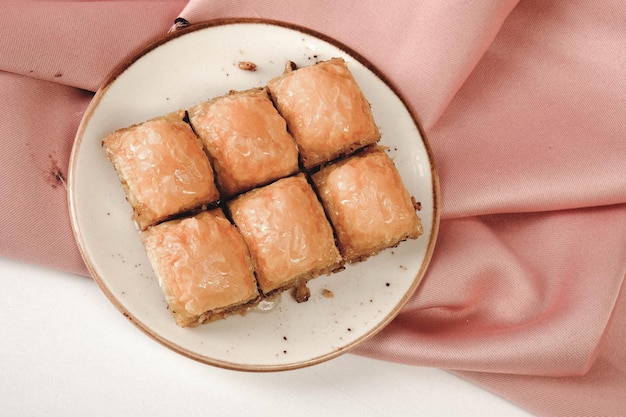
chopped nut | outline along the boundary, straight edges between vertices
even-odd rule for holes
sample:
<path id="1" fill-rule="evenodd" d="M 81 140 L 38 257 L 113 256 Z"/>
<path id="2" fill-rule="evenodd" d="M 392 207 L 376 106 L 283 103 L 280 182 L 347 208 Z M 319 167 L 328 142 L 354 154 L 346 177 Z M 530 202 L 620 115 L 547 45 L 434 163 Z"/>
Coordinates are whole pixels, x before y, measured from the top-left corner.
<path id="1" fill-rule="evenodd" d="M 301 280 L 295 283 L 295 298 L 298 303 L 307 302 L 310 297 L 310 290 L 306 284 L 306 280 Z"/>
<path id="2" fill-rule="evenodd" d="M 411 200 L 414 208 L 416 209 L 414 210 L 420 211 L 422 207 L 422 203 L 420 201 L 416 201 L 415 197 L 411 196 Z"/>
<path id="3" fill-rule="evenodd" d="M 295 62 L 291 61 L 287 61 L 285 65 L 284 72 L 285 73 L 286 73 L 297 70 L 298 68 L 297 64 Z"/>
<path id="4" fill-rule="evenodd" d="M 250 71 L 256 71 L 257 66 L 256 65 L 255 63 L 247 61 L 240 61 L 238 65 L 239 68 L 243 70 Z"/>

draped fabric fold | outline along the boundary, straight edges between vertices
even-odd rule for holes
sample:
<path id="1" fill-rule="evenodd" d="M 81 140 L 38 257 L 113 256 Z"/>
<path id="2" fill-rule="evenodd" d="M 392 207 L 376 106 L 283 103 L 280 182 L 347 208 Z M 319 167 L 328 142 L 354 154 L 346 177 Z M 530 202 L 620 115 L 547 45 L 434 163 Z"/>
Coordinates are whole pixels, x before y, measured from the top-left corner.
<path id="1" fill-rule="evenodd" d="M 449 220 L 442 223 L 437 250 L 429 268 L 429 275 L 438 279 L 426 279 L 398 318 L 370 343 L 359 349 L 359 353 L 380 358 L 392 358 L 401 362 L 460 370 L 528 375 L 560 376 L 584 374 L 592 364 L 621 287 L 626 259 L 626 205 L 621 205 L 556 212 L 493 215 Z M 599 239 L 603 240 L 602 251 L 595 250 Z"/>
<path id="2" fill-rule="evenodd" d="M 89 2 L 75 1 L 10 1 L 3 3 L 3 23 L 0 28 L 0 70 L 92 91 L 96 91 L 111 70 L 135 51 L 164 33 L 163 29 L 172 23 L 185 1 L 93 1 Z"/>
<path id="3" fill-rule="evenodd" d="M 423 283 L 399 315 L 386 329 L 356 350 L 357 354 L 416 365 L 447 368 L 543 416 L 620 415 L 626 406 L 626 322 L 626 291 L 622 290 L 626 267 L 626 8 L 622 0 L 550 2 L 540 0 L 466 1 L 447 2 L 434 0 L 388 2 L 232 0 L 148 1 L 100 1 L 5 2 L 0 30 L 0 174 L 3 180 L 0 186 L 0 255 L 86 275 L 69 223 L 64 183 L 74 134 L 94 91 L 114 67 L 142 46 L 166 33 L 178 16 L 192 23 L 230 17 L 260 17 L 303 25 L 343 42 L 383 71 L 421 121 L 433 151 L 440 178 L 442 221 L 436 250 Z"/>

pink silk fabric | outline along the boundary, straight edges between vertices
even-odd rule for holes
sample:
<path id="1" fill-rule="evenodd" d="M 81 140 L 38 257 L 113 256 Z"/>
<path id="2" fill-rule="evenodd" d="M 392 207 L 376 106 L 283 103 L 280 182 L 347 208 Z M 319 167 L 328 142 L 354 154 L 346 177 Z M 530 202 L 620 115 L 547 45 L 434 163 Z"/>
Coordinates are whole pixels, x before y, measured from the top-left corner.
<path id="1" fill-rule="evenodd" d="M 0 255 L 86 275 L 70 226 L 64 184 L 73 137 L 90 98 L 112 68 L 147 42 L 165 33 L 178 15 L 192 23 L 224 17 L 262 17 L 303 25 L 333 37 L 357 51 L 385 73 L 420 119 L 432 147 L 440 178 L 442 220 L 436 250 L 424 281 L 398 317 L 387 328 L 354 352 L 373 358 L 448 369 L 542 416 L 620 416 L 626 408 L 626 293 L 622 290 L 626 266 L 626 3 L 622 0 L 549 2 L 544 0 L 458 1 L 298 1 L 287 4 L 270 0 L 194 0 L 151 2 L 5 2 L 0 33 L 0 174 L 3 180 L 0 186 Z"/>

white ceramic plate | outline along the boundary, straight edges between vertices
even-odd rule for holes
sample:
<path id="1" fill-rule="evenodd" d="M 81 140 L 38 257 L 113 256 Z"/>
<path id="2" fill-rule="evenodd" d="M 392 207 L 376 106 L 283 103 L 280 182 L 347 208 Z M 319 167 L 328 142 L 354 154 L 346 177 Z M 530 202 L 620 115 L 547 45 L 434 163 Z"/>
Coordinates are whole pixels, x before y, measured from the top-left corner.
<path id="1" fill-rule="evenodd" d="M 126 317 L 149 335 L 173 350 L 202 362 L 226 368 L 254 371 L 286 370 L 311 365 L 338 356 L 371 337 L 391 321 L 418 286 L 432 254 L 438 226 L 438 184 L 430 151 L 416 120 L 384 78 L 358 55 L 332 39 L 307 29 L 277 22 L 240 19 L 199 24 L 170 35 L 151 45 L 115 70 L 95 96 L 84 117 L 73 148 L 69 174 L 69 199 L 72 224 L 80 249 L 90 271 L 108 297 Z M 303 67 L 333 57 L 344 57 L 369 101 L 382 134 L 382 144 L 387 146 L 411 194 L 420 202 L 424 233 L 418 240 L 404 242 L 360 264 L 349 266 L 344 271 L 310 281 L 311 299 L 298 305 L 290 292 L 284 293 L 270 311 L 255 311 L 191 329 L 179 329 L 168 311 L 162 294 L 143 249 L 138 233 L 130 219 L 131 210 L 118 179 L 101 146 L 101 139 L 111 131 L 221 95 L 232 89 L 244 89 L 265 85 L 268 80 L 282 73 L 287 59 Z M 244 71 L 237 66 L 240 61 L 251 61 L 257 65 L 257 71 Z M 323 296 L 324 289 L 331 290 L 333 297 Z"/>

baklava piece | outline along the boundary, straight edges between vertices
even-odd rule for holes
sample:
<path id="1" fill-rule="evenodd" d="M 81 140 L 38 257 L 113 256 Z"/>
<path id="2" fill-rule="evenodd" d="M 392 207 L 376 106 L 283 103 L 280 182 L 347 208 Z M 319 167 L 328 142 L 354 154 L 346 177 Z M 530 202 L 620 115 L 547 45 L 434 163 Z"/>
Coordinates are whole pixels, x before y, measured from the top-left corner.
<path id="1" fill-rule="evenodd" d="M 286 72 L 282 75 L 269 81 L 268 90 L 278 110 L 287 122 L 288 128 L 298 145 L 303 166 L 309 169 L 377 142 L 380 138 L 380 132 L 374 121 L 370 106 L 344 60 L 339 57 L 313 65 Z"/>
<path id="2" fill-rule="evenodd" d="M 404 185 L 399 173 L 392 160 L 381 147 L 375 147 L 323 168 L 312 176 L 313 183 L 317 189 L 335 231 L 341 253 L 347 263 L 357 262 L 375 254 L 386 248 L 395 246 L 404 240 L 417 238 L 423 231 L 422 226 L 412 199 Z"/>
<path id="3" fill-rule="evenodd" d="M 234 222 L 245 239 L 255 263 L 259 287 L 265 296 L 292 287 L 297 287 L 308 280 L 323 274 L 330 273 L 341 266 L 341 257 L 335 242 L 332 229 L 326 217 L 322 206 L 303 173 L 279 180 L 267 186 L 250 191 L 229 202 L 228 205 Z"/>
<path id="4" fill-rule="evenodd" d="M 191 216 L 168 221 L 149 228 L 141 234 L 147 254 L 165 297 L 169 310 L 180 327 L 190 327 L 224 318 L 228 315 L 244 311 L 258 301 L 259 295 L 253 269 L 251 257 L 243 239 L 235 227 L 224 215 L 221 209 L 214 209 Z"/>
<path id="5" fill-rule="evenodd" d="M 212 159 L 216 175 L 218 187 L 223 197 L 227 198 L 283 177 L 294 174 L 298 169 L 298 152 L 295 142 L 287 130 L 286 124 L 270 100 L 265 89 L 252 89 L 247 91 L 235 92 L 202 103 L 188 110 L 191 124 L 203 143 Z"/>
<path id="6" fill-rule="evenodd" d="M 183 120 L 184 112 L 180 111 L 112 132 L 104 139 L 102 144 L 119 177 L 133 211 L 133 218 L 141 230 L 183 212 L 216 202 L 220 196 L 215 184 L 213 170 L 200 142 L 189 125 Z"/>

